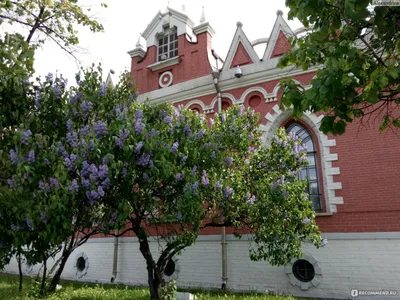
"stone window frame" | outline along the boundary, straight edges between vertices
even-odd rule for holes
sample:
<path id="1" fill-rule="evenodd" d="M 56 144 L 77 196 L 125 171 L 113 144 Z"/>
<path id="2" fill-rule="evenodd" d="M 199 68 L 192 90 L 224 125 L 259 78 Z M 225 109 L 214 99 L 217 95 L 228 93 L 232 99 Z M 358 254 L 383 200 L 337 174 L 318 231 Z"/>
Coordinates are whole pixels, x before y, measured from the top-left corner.
<path id="1" fill-rule="evenodd" d="M 87 255 L 83 252 L 79 253 L 78 253 L 75 258 L 74 267 L 76 270 L 76 271 L 75 275 L 78 279 L 83 277 L 87 274 L 89 266 L 89 260 Z M 84 269 L 80 271 L 77 266 L 77 265 L 79 258 L 83 258 L 85 261 L 85 265 Z"/>
<path id="2" fill-rule="evenodd" d="M 173 274 L 169 276 L 165 275 L 164 271 L 163 273 L 163 277 L 166 282 L 168 282 L 172 280 L 177 280 L 179 276 L 180 270 L 181 272 L 181 267 L 179 263 L 179 259 L 177 257 L 173 256 L 171 259 L 175 264 L 175 270 Z"/>
<path id="3" fill-rule="evenodd" d="M 299 258 L 295 258 L 291 260 L 291 262 L 284 267 L 284 271 L 287 276 L 288 276 L 289 280 L 289 281 L 292 285 L 300 288 L 300 289 L 305 291 L 310 289 L 311 288 L 316 287 L 321 283 L 322 279 L 322 271 L 318 261 L 310 254 L 304 254 L 303 257 Z M 297 279 L 293 273 L 293 264 L 298 260 L 305 260 L 309 262 L 309 263 L 313 265 L 315 274 L 314 278 L 311 281 L 307 282 L 303 282 Z"/>
<path id="4" fill-rule="evenodd" d="M 161 62 L 178 56 L 178 49 L 179 45 L 178 40 L 178 33 L 176 27 L 171 27 L 173 28 L 165 28 L 163 33 L 159 33 L 157 36 L 157 62 Z M 164 47 L 167 46 L 167 52 L 163 51 L 163 47 Z M 162 55 L 166 54 L 166 59 L 162 59 Z M 171 50 L 175 55 L 176 52 L 176 55 L 170 56 L 170 55 Z M 168 39 L 165 43 L 164 39 L 166 38 Z M 162 40 L 162 43 L 160 43 L 160 40 Z"/>

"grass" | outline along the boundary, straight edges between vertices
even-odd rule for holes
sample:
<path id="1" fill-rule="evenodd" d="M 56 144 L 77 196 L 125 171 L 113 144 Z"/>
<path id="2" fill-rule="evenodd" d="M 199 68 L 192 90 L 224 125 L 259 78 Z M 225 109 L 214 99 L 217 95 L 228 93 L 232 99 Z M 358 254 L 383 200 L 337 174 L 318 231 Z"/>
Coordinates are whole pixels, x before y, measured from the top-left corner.
<path id="1" fill-rule="evenodd" d="M 89 284 L 69 281 L 63 281 L 60 283 L 63 287 L 58 292 L 45 298 L 47 300 L 129 300 L 149 300 L 149 289 L 114 285 Z M 32 288 L 32 280 L 28 277 L 24 277 L 23 291 L 20 293 L 18 290 L 19 280 L 17 275 L 0 274 L 0 300 L 27 300 L 38 299 L 28 295 Z M 272 296 L 248 294 L 242 294 L 224 293 L 212 291 L 191 290 L 192 293 L 196 295 L 196 300 L 213 300 L 217 299 L 232 300 L 295 300 L 295 297 L 279 296 Z"/>

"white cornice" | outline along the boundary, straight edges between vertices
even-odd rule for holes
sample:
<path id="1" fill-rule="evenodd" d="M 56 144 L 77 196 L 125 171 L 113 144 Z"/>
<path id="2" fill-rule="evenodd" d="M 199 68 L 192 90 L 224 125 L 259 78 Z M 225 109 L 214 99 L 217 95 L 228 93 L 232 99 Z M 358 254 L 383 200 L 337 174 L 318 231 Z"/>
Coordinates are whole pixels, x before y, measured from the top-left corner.
<path id="1" fill-rule="evenodd" d="M 145 56 L 146 52 L 143 48 L 137 47 L 139 48 L 136 48 L 127 52 L 130 56 L 132 58 L 137 56 L 141 58 L 143 58 Z"/>
<path id="2" fill-rule="evenodd" d="M 181 57 L 177 56 L 166 60 L 154 63 L 148 66 L 146 67 L 151 70 L 154 71 L 167 67 L 177 64 L 180 62 L 180 58 Z"/>
<path id="3" fill-rule="evenodd" d="M 216 93 L 212 75 L 209 75 L 177 84 L 161 89 L 159 89 L 139 95 L 138 101 L 143 101 L 150 98 L 151 103 L 162 103 L 167 102 L 174 103 L 191 99 L 195 99 L 207 95 L 212 95 Z M 308 73 L 316 71 L 317 68 L 310 69 L 306 71 L 295 69 L 291 67 L 283 69 L 278 68 L 268 69 L 262 69 L 260 66 L 257 73 L 248 73 L 238 80 L 232 73 L 232 77 L 220 78 L 220 87 L 223 92 L 252 85 L 279 79 L 285 76 L 294 76 Z M 250 68 L 252 65 L 248 65 Z"/>
<path id="4" fill-rule="evenodd" d="M 208 32 L 209 33 L 211 37 L 215 34 L 215 31 L 209 23 L 210 22 L 204 22 L 206 23 L 202 23 L 194 27 L 193 30 L 194 34 L 196 34 L 196 35 L 204 32 Z"/>

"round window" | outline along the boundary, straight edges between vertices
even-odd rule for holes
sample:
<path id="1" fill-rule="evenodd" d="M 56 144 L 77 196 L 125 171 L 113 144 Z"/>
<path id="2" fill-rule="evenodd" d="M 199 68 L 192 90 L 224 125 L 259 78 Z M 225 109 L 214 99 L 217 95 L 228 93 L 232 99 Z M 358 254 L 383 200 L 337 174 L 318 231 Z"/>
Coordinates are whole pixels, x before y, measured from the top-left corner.
<path id="1" fill-rule="evenodd" d="M 86 261 L 84 257 L 80 257 L 77 259 L 76 266 L 78 271 L 81 272 L 85 269 L 86 265 Z"/>
<path id="2" fill-rule="evenodd" d="M 315 271 L 314 267 L 309 261 L 302 259 L 301 259 L 294 262 L 292 268 L 293 275 L 300 281 L 303 282 L 309 282 L 313 280 L 315 276 Z"/>
<path id="3" fill-rule="evenodd" d="M 175 262 L 171 259 L 170 259 L 167 264 L 165 268 L 164 273 L 167 276 L 172 276 L 175 271 Z"/>

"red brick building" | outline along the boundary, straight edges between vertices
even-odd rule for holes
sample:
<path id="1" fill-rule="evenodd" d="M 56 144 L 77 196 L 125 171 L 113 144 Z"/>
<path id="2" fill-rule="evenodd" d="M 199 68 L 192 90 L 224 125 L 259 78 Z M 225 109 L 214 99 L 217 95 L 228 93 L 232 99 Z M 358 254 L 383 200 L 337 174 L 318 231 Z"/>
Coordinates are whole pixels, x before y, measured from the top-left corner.
<path id="1" fill-rule="evenodd" d="M 139 102 L 148 98 L 153 103 L 168 102 L 194 109 L 211 118 L 216 112 L 232 105 L 242 104 L 259 112 L 261 117 L 260 127 L 263 131 L 263 142 L 267 146 L 278 127 L 285 126 L 288 130 L 297 132 L 308 146 L 309 167 L 301 171 L 301 176 L 309 181 L 308 190 L 317 214 L 317 223 L 330 243 L 325 247 L 320 249 L 304 244 L 304 258 L 292 261 L 289 265 L 282 267 L 273 267 L 266 262 L 251 262 L 248 256 L 249 241 L 236 239 L 228 232 L 226 240 L 221 244 L 221 229 L 206 229 L 196 243 L 174 259 L 175 267 L 165 278 L 176 278 L 178 286 L 210 288 L 220 288 L 223 283 L 230 290 L 282 293 L 298 296 L 348 299 L 356 294 L 350 290 L 398 291 L 397 295 L 387 299 L 400 299 L 400 139 L 394 131 L 379 133 L 377 124 L 362 126 L 356 122 L 349 125 L 344 136 L 325 135 L 318 130 L 322 115 L 306 112 L 301 120 L 294 122 L 291 118 L 291 108 L 284 111 L 279 110 L 279 103 L 282 92 L 278 83 L 283 76 L 291 76 L 307 89 L 317 69 L 304 71 L 290 67 L 282 70 L 276 67 L 280 56 L 290 50 L 289 37 L 297 34 L 285 22 L 282 12 L 278 11 L 275 23 L 268 38 L 250 42 L 243 30 L 243 25 L 239 22 L 226 58 L 222 59 L 213 51 L 212 42 L 214 31 L 203 15 L 199 24 L 195 24 L 187 15 L 169 8 L 165 13 L 158 13 L 146 28 L 142 35 L 147 44 L 142 46 L 139 39 L 135 49 L 128 52 L 131 58 L 131 74 L 140 91 Z M 113 268 L 114 238 L 94 238 L 80 248 L 77 258 L 83 256 L 88 263 L 84 271 L 77 270 L 76 261 L 70 259 L 63 277 L 88 281 L 109 282 Z M 132 243 L 138 244 L 135 237 L 124 237 L 119 240 L 117 261 L 118 269 L 116 282 L 131 284 L 146 284 L 145 263 L 139 251 L 132 256 Z M 259 57 L 253 47 L 260 43 L 266 46 L 263 56 Z M 228 264 L 223 270 L 223 257 Z M 156 242 L 152 246 L 155 252 L 158 246 Z M 226 246 L 226 256 L 221 255 Z"/>

